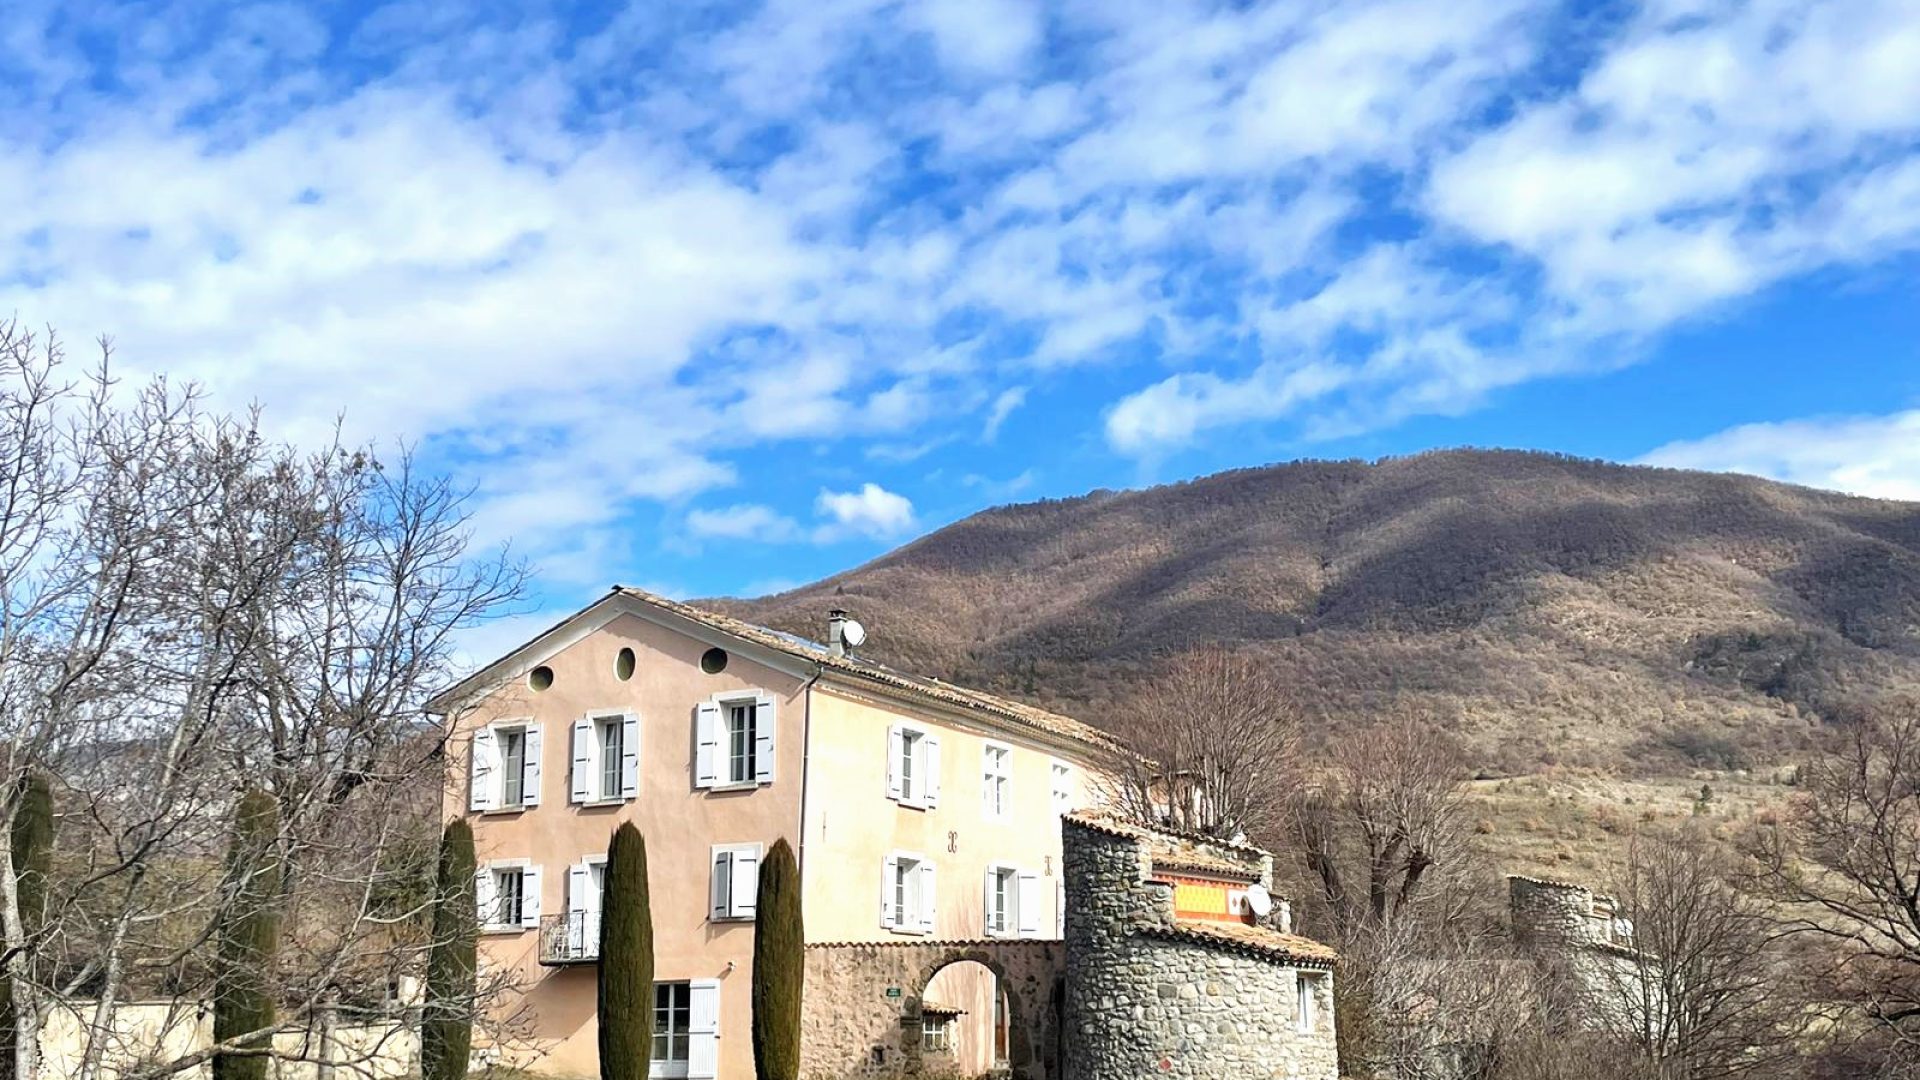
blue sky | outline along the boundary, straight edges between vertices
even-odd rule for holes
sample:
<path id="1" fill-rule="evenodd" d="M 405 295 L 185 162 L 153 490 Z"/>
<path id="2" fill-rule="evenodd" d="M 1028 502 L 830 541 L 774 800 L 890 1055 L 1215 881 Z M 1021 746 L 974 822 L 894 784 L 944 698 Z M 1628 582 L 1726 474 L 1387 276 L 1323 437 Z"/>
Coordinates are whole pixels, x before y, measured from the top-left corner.
<path id="1" fill-rule="evenodd" d="M 318 440 L 340 414 L 353 438 L 415 441 L 430 461 L 474 484 L 481 539 L 511 542 L 542 570 L 540 607 L 567 608 L 616 580 L 688 596 L 766 591 L 833 572 L 982 507 L 1301 457 L 1372 457 L 1468 443 L 1747 471 L 1862 493 L 1920 499 L 1920 11 L 1909 2 L 1661 1 L 1577 7 L 1517 0 L 1260 4 L 825 0 L 707 5 L 15 3 L 0 47 L 0 308 L 78 341 L 112 334 L 123 370 L 197 378 L 221 404 L 260 403 L 277 434 Z"/>

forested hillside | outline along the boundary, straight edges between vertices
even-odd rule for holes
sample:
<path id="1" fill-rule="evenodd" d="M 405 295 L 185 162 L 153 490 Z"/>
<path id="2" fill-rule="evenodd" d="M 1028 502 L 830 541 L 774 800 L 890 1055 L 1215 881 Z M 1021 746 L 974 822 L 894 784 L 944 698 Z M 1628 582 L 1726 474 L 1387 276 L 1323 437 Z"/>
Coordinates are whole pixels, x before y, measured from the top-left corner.
<path id="1" fill-rule="evenodd" d="M 1488 768 L 1525 771 L 1544 764 L 1623 766 L 1648 772 L 1771 764 L 1791 753 L 1836 705 L 1920 689 L 1920 505 L 1860 499 L 1739 476 L 1644 468 L 1531 453 L 1459 450 L 1367 463 L 1310 461 L 1218 474 L 1182 484 L 997 508 L 974 515 L 853 570 L 782 595 L 718 605 L 752 620 L 817 638 L 826 608 L 843 605 L 869 626 L 869 657 L 1046 704 L 1098 724 L 1172 653 L 1200 642 L 1235 642 L 1271 661 L 1325 726 L 1401 709 L 1419 709 L 1460 730 Z"/>

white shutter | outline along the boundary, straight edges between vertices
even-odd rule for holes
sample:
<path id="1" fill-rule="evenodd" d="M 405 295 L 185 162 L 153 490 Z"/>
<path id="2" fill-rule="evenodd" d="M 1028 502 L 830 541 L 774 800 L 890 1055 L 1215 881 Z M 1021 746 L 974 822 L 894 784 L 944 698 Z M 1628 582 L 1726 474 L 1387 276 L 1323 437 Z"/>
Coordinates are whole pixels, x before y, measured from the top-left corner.
<path id="1" fill-rule="evenodd" d="M 889 855 L 883 858 L 883 869 L 881 887 L 880 923 L 883 929 L 894 929 L 896 925 L 894 905 L 894 884 L 897 873 L 897 857 Z"/>
<path id="2" fill-rule="evenodd" d="M 1040 935 L 1041 896 L 1040 879 L 1037 874 L 1029 871 L 1020 871 L 1017 875 L 1017 891 L 1015 899 L 1015 907 L 1018 934 L 1022 937 L 1036 937 Z"/>
<path id="3" fill-rule="evenodd" d="M 570 802 L 583 803 L 592 800 L 594 791 L 595 726 L 592 718 L 583 718 L 573 722 L 571 741 Z"/>
<path id="4" fill-rule="evenodd" d="M 929 733 L 921 737 L 924 779 L 922 785 L 923 797 L 921 801 L 926 808 L 934 808 L 938 806 L 941 790 L 941 770 L 940 743 L 937 735 Z"/>
<path id="5" fill-rule="evenodd" d="M 587 928 L 588 897 L 592 887 L 590 869 L 584 862 L 569 866 L 567 885 L 567 936 L 569 949 L 575 955 L 584 955 L 588 941 L 586 932 Z"/>
<path id="6" fill-rule="evenodd" d="M 713 788 L 718 782 L 720 724 L 720 706 L 714 702 L 702 702 L 697 707 L 696 713 L 695 782 L 697 788 Z"/>
<path id="7" fill-rule="evenodd" d="M 637 798 L 639 745 L 640 734 L 638 717 L 630 714 L 622 718 L 622 755 L 620 779 L 622 799 Z"/>
<path id="8" fill-rule="evenodd" d="M 687 1077 L 691 1080 L 713 1080 L 717 1075 L 718 1041 L 720 1033 L 720 983 L 715 980 L 692 980 L 690 984 L 690 1005 Z"/>
<path id="9" fill-rule="evenodd" d="M 481 727 L 474 731 L 471 742 L 470 759 L 470 809 L 474 811 L 485 811 L 493 808 L 497 801 L 497 752 L 494 731 L 489 727 Z"/>
<path id="10" fill-rule="evenodd" d="M 989 866 L 983 875 L 983 919 L 982 924 L 983 934 L 990 936 L 995 933 L 994 920 L 994 910 L 995 888 L 997 881 L 997 867 Z"/>
<path id="11" fill-rule="evenodd" d="M 919 867 L 920 903 L 920 929 L 926 933 L 934 933 L 936 913 L 936 884 L 934 864 L 929 860 L 922 859 Z"/>
<path id="12" fill-rule="evenodd" d="M 734 918 L 751 919 L 756 917 L 759 854 L 757 850 L 736 850 L 732 866 L 731 905 L 729 914 Z"/>
<path id="13" fill-rule="evenodd" d="M 541 789 L 542 727 L 536 724 L 529 724 L 524 729 L 523 806 L 539 806 Z"/>
<path id="14" fill-rule="evenodd" d="M 903 749 L 904 735 L 900 725 L 894 724 L 889 729 L 886 747 L 887 777 L 888 786 L 887 790 L 888 798 L 897 801 L 903 798 L 903 788 L 900 766 Z"/>
<path id="15" fill-rule="evenodd" d="M 538 928 L 541 911 L 542 875 L 540 866 L 529 866 L 522 871 L 522 916 L 521 925 L 526 928 Z"/>
<path id="16" fill-rule="evenodd" d="M 769 695 L 763 695 L 756 700 L 754 761 L 755 765 L 755 781 L 762 784 L 772 783 L 775 773 L 775 754 L 777 719 L 774 699 Z"/>
<path id="17" fill-rule="evenodd" d="M 711 920 L 722 920 L 729 917 L 733 852 L 725 850 L 714 850 L 710 875 L 710 893 L 709 916 Z"/>
<path id="18" fill-rule="evenodd" d="M 491 868 L 483 866 L 476 871 L 475 882 L 476 916 L 479 923 L 484 926 L 493 924 L 495 920 L 497 899 L 494 874 Z"/>

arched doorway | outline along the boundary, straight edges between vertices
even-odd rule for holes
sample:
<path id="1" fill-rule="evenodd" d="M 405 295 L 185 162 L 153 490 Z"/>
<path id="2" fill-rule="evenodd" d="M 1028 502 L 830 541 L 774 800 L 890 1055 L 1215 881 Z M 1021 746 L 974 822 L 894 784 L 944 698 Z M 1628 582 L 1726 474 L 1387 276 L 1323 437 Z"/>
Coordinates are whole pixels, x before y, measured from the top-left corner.
<path id="1" fill-rule="evenodd" d="M 921 993 L 922 1072 L 929 1076 L 947 1075 L 970 1078 L 1006 1073 L 1010 1058 L 1009 993 L 993 970 L 975 960 L 959 960 L 937 969 Z"/>

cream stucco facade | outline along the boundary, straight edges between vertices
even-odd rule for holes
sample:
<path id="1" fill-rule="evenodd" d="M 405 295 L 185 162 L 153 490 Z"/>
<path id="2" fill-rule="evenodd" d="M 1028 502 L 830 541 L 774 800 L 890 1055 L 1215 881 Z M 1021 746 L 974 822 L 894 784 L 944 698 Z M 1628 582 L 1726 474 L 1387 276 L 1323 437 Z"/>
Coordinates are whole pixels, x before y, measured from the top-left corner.
<path id="1" fill-rule="evenodd" d="M 800 864 L 808 943 L 1059 936 L 1060 812 L 1094 802 L 1105 741 L 1071 720 L 928 680 L 914 679 L 814 645 L 641 593 L 618 590 L 435 699 L 449 726 L 446 813 L 472 821 L 491 926 L 481 937 L 482 966 L 512 975 L 520 989 L 500 1007 L 518 1011 L 525 1037 L 496 1049 L 507 1061 L 555 1076 L 597 1075 L 592 914 L 598 904 L 593 867 L 618 823 L 632 820 L 647 837 L 657 976 L 684 1032 L 654 1075 L 752 1077 L 748 1034 L 753 921 L 733 906 L 751 895 L 751 872 L 715 869 L 724 848 L 744 865 L 782 836 L 794 844 Z M 929 999 L 963 1011 L 953 1032 L 955 1072 L 977 1074 L 992 1066 L 995 1004 L 991 979 L 957 971 L 941 977 Z"/>

